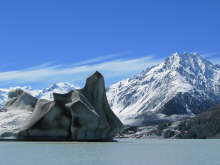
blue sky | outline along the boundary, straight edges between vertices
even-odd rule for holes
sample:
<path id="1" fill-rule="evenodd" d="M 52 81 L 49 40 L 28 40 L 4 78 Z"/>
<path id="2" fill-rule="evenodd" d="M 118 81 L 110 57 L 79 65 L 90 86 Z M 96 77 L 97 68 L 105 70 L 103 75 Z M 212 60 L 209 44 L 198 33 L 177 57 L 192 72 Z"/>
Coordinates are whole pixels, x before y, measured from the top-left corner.
<path id="1" fill-rule="evenodd" d="M 0 54 L 1 58 L 0 73 L 0 87 L 14 86 L 19 85 L 30 85 L 36 88 L 40 88 L 45 87 L 54 82 L 67 81 L 82 86 L 85 78 L 95 70 L 100 70 L 106 77 L 107 85 L 138 72 L 147 67 L 156 64 L 173 52 L 198 52 L 205 55 L 217 63 L 220 61 L 219 53 L 220 53 L 220 0 L 184 0 L 180 1 L 174 0 L 113 0 L 109 1 L 97 0 L 59 0 L 39 0 L 35 1 L 25 0 L 8 0 L 6 1 L 0 1 Z"/>

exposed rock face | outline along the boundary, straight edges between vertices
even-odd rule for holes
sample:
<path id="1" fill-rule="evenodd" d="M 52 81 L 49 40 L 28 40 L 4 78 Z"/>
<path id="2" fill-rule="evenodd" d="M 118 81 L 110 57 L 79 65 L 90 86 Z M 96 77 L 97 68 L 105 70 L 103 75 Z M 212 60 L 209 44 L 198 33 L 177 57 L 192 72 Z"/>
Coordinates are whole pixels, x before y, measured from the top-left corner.
<path id="1" fill-rule="evenodd" d="M 106 96 L 105 92 L 104 77 L 99 73 L 97 72 L 87 79 L 85 87 L 83 89 L 77 90 L 72 91 L 66 94 L 58 94 L 54 93 L 54 101 L 42 100 L 38 100 L 34 98 L 35 101 L 29 102 L 32 108 L 34 109 L 28 108 L 34 111 L 33 112 L 28 120 L 23 127 L 19 130 L 17 134 L 17 138 L 21 139 L 30 140 L 78 140 L 82 141 L 97 140 L 112 140 L 116 134 L 118 134 L 123 126 L 119 119 L 115 115 L 110 108 Z M 28 100 L 26 100 L 22 91 L 16 91 L 18 92 L 11 93 L 9 97 L 13 97 L 15 101 L 11 101 L 9 104 L 13 107 L 16 102 L 20 103 Z M 26 106 L 22 108 L 27 108 Z"/>

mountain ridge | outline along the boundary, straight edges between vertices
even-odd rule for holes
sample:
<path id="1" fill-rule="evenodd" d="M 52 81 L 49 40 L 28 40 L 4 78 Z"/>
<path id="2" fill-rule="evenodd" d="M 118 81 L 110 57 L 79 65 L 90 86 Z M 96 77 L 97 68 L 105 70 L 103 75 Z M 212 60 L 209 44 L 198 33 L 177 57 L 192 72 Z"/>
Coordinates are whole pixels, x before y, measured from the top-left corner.
<path id="1" fill-rule="evenodd" d="M 203 58 L 197 53 L 174 53 L 159 64 L 147 68 L 138 74 L 126 79 L 120 81 L 110 86 L 107 90 L 107 96 L 111 107 L 115 113 L 125 124 L 132 125 L 141 125 L 159 123 L 157 122 L 173 121 L 188 117 L 192 117 L 208 109 L 216 104 L 220 103 L 220 69 L 219 65 L 215 65 Z M 21 88 L 35 97 L 42 99 L 53 100 L 53 93 L 66 93 L 72 90 L 80 88 L 69 83 L 63 82 L 51 84 L 48 88 L 40 90 L 35 90 L 30 87 L 17 87 L 4 89 L 0 89 L 0 105 L 2 106 L 7 99 L 7 95 L 10 90 Z"/>
<path id="2" fill-rule="evenodd" d="M 175 115 L 195 115 L 204 111 L 214 105 L 220 102 L 220 69 L 215 65 L 203 58 L 197 53 L 175 53 L 168 57 L 161 63 L 145 70 L 137 75 L 118 82 L 109 87 L 107 93 L 110 104 L 115 112 L 122 120 L 126 124 L 137 124 L 149 122 L 154 118 L 154 120 L 160 120 L 168 116 Z"/>
<path id="3" fill-rule="evenodd" d="M 61 82 L 52 84 L 47 88 L 45 88 L 41 90 L 34 89 L 30 87 L 26 86 L 22 87 L 21 86 L 6 88 L 1 88 L 0 91 L 0 107 L 3 107 L 4 103 L 8 100 L 8 93 L 13 90 L 20 89 L 21 89 L 35 97 L 39 99 L 42 99 L 53 100 L 53 93 L 62 93 L 60 94 L 66 93 L 72 90 L 80 88 L 76 86 L 67 82 Z"/>

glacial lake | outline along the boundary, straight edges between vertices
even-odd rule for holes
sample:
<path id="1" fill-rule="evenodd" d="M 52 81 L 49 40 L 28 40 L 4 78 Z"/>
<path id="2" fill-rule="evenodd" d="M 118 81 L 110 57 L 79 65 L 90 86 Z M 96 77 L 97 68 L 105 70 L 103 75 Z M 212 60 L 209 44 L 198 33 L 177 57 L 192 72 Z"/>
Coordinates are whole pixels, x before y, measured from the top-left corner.
<path id="1" fill-rule="evenodd" d="M 139 139 L 119 139 L 118 142 L 99 143 L 95 142 L 90 143 L 84 142 L 49 142 L 0 142 L 0 165 L 220 165 L 220 140 L 179 140 L 147 139 L 143 140 Z"/>

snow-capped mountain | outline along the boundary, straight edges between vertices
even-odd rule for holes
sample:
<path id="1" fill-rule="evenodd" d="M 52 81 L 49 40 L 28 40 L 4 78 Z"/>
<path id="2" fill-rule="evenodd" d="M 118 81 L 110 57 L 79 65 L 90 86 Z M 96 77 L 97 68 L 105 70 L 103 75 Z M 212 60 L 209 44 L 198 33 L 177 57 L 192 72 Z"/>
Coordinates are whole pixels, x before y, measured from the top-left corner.
<path id="1" fill-rule="evenodd" d="M 175 120 L 176 117 L 187 116 L 197 114 L 206 110 L 212 106 L 220 102 L 220 67 L 204 59 L 198 53 L 174 53 L 163 62 L 157 65 L 147 69 L 139 74 L 130 78 L 121 81 L 109 87 L 107 95 L 110 105 L 114 111 L 125 124 L 134 124 L 138 125 L 150 122 L 155 122 L 159 120 Z"/>
<path id="2" fill-rule="evenodd" d="M 49 87 L 39 91 L 39 92 L 34 94 L 33 96 L 38 97 L 36 98 L 51 100 L 53 99 L 53 93 L 66 93 L 70 91 L 79 88 L 69 83 L 65 82 L 60 82 L 62 83 L 58 83 L 50 85 Z"/>
<path id="3" fill-rule="evenodd" d="M 0 89 L 0 108 L 3 107 L 4 103 L 7 101 L 8 97 L 8 92 L 12 90 L 19 89 L 21 89 L 31 94 L 31 95 L 40 99 L 44 99 L 51 100 L 53 99 L 53 93 L 66 93 L 72 90 L 79 88 L 80 87 L 78 87 L 66 82 L 59 82 L 61 83 L 56 83 L 51 85 L 47 88 L 40 90 L 33 89 L 30 87 L 18 87 L 4 88 Z"/>
<path id="4" fill-rule="evenodd" d="M 193 53 L 174 53 L 163 62 L 155 66 L 146 69 L 139 74 L 121 81 L 109 87 L 107 94 L 108 99 L 111 107 L 117 116 L 126 124 L 138 125 L 167 120 L 177 120 L 186 117 L 192 116 L 202 112 L 214 105 L 220 102 L 220 66 L 212 64 L 212 63 L 202 58 L 199 54 Z M 74 89 L 79 88 L 69 83 L 56 83 L 42 90 L 35 90 L 30 87 L 19 87 L 4 89 L 0 89 L 0 107 L 2 107 L 7 99 L 8 91 L 18 88 L 21 88 L 35 97 L 39 98 L 52 100 L 53 96 L 52 93 L 66 93 Z"/>

